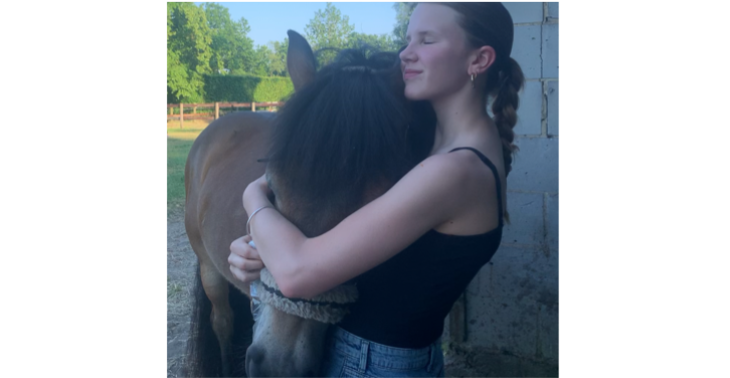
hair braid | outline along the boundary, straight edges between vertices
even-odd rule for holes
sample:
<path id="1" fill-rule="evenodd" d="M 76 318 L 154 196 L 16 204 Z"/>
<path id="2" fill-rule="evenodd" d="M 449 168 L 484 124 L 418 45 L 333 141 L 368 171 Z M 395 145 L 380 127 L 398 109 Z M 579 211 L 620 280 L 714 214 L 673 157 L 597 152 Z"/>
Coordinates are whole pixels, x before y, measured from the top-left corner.
<path id="1" fill-rule="evenodd" d="M 517 115 L 516 111 L 519 106 L 519 98 L 518 94 L 524 83 L 524 75 L 518 63 L 514 59 L 509 58 L 502 70 L 498 72 L 498 83 L 495 89 L 495 95 L 492 107 L 492 113 L 502 141 L 505 172 L 506 177 L 511 170 L 512 156 L 518 148 L 512 143 L 515 135 L 513 129 L 517 121 Z"/>

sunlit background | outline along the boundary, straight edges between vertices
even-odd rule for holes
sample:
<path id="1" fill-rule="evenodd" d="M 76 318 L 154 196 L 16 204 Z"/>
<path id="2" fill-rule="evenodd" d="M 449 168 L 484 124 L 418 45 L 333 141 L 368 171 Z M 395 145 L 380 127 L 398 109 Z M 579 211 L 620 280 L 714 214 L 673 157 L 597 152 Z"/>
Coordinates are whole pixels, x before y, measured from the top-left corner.
<path id="1" fill-rule="evenodd" d="M 320 65 L 330 62 L 338 49 L 358 47 L 364 44 L 383 50 L 396 50 L 404 44 L 404 34 L 413 3 L 167 3 L 167 73 L 168 103 L 197 103 L 217 101 L 281 101 L 292 89 L 289 79 L 279 80 L 275 78 L 286 78 L 286 52 L 288 45 L 287 30 L 293 30 L 304 36 L 315 51 L 322 50 L 321 54 L 316 55 Z M 249 76 L 243 79 L 220 78 L 227 75 Z M 256 84 L 251 83 L 251 75 L 256 76 Z"/>
<path id="2" fill-rule="evenodd" d="M 247 35 L 258 46 L 262 45 L 266 46 L 271 42 L 283 40 L 286 36 L 286 30 L 291 29 L 303 34 L 306 25 L 313 19 L 317 11 L 326 11 L 327 3 L 319 2 L 242 2 L 227 3 L 217 3 L 227 9 L 232 20 L 237 21 L 243 18 L 247 21 L 251 29 Z M 391 34 L 396 23 L 396 13 L 395 2 L 336 2 L 330 4 L 340 11 L 343 18 L 347 17 L 349 24 L 353 26 L 355 32 L 374 35 Z M 201 5 L 206 3 L 195 2 L 196 5 Z"/>

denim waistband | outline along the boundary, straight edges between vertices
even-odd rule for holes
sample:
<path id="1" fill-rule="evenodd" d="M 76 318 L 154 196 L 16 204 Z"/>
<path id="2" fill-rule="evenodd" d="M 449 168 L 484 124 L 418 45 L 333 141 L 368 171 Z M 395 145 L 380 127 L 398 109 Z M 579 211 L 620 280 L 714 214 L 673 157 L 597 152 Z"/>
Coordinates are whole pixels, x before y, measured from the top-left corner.
<path id="1" fill-rule="evenodd" d="M 381 344 L 364 339 L 349 332 L 339 327 L 334 326 L 332 332 L 332 340 L 334 347 L 352 358 L 359 359 L 358 370 L 364 371 L 366 367 L 372 365 L 389 369 L 414 369 L 425 368 L 430 370 L 434 363 L 441 360 L 441 358 L 437 358 L 436 353 L 441 354 L 440 338 L 429 346 L 423 348 L 415 349 L 394 347 Z"/>

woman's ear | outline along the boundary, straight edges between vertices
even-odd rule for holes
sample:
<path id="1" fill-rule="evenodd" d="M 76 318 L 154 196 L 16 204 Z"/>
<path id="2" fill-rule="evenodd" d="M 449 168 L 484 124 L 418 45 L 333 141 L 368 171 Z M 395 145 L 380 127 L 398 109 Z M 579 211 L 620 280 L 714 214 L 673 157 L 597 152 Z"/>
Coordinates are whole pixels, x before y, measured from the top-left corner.
<path id="1" fill-rule="evenodd" d="M 494 49 L 490 46 L 482 46 L 473 52 L 469 69 L 471 73 L 481 74 L 485 72 L 496 60 L 496 53 Z"/>

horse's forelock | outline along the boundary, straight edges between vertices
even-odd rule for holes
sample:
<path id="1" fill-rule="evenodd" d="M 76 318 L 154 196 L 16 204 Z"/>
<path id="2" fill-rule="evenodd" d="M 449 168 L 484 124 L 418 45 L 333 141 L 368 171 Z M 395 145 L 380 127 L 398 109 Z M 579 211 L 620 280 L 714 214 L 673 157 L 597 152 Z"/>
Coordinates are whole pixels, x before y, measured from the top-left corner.
<path id="1" fill-rule="evenodd" d="M 314 80 L 291 97 L 277 115 L 268 169 L 273 176 L 281 193 L 287 193 L 282 200 L 297 203 L 288 205 L 298 214 L 288 214 L 290 218 L 307 219 L 307 223 L 332 223 L 334 218 L 342 218 L 359 207 L 372 187 L 373 182 L 392 183 L 401 177 L 413 163 L 410 159 L 406 133 L 410 119 L 403 94 L 392 84 L 394 64 L 382 55 L 375 59 L 365 60 L 363 56 L 354 56 L 344 64 L 324 67 Z M 350 69 L 346 67 L 364 67 Z"/>

